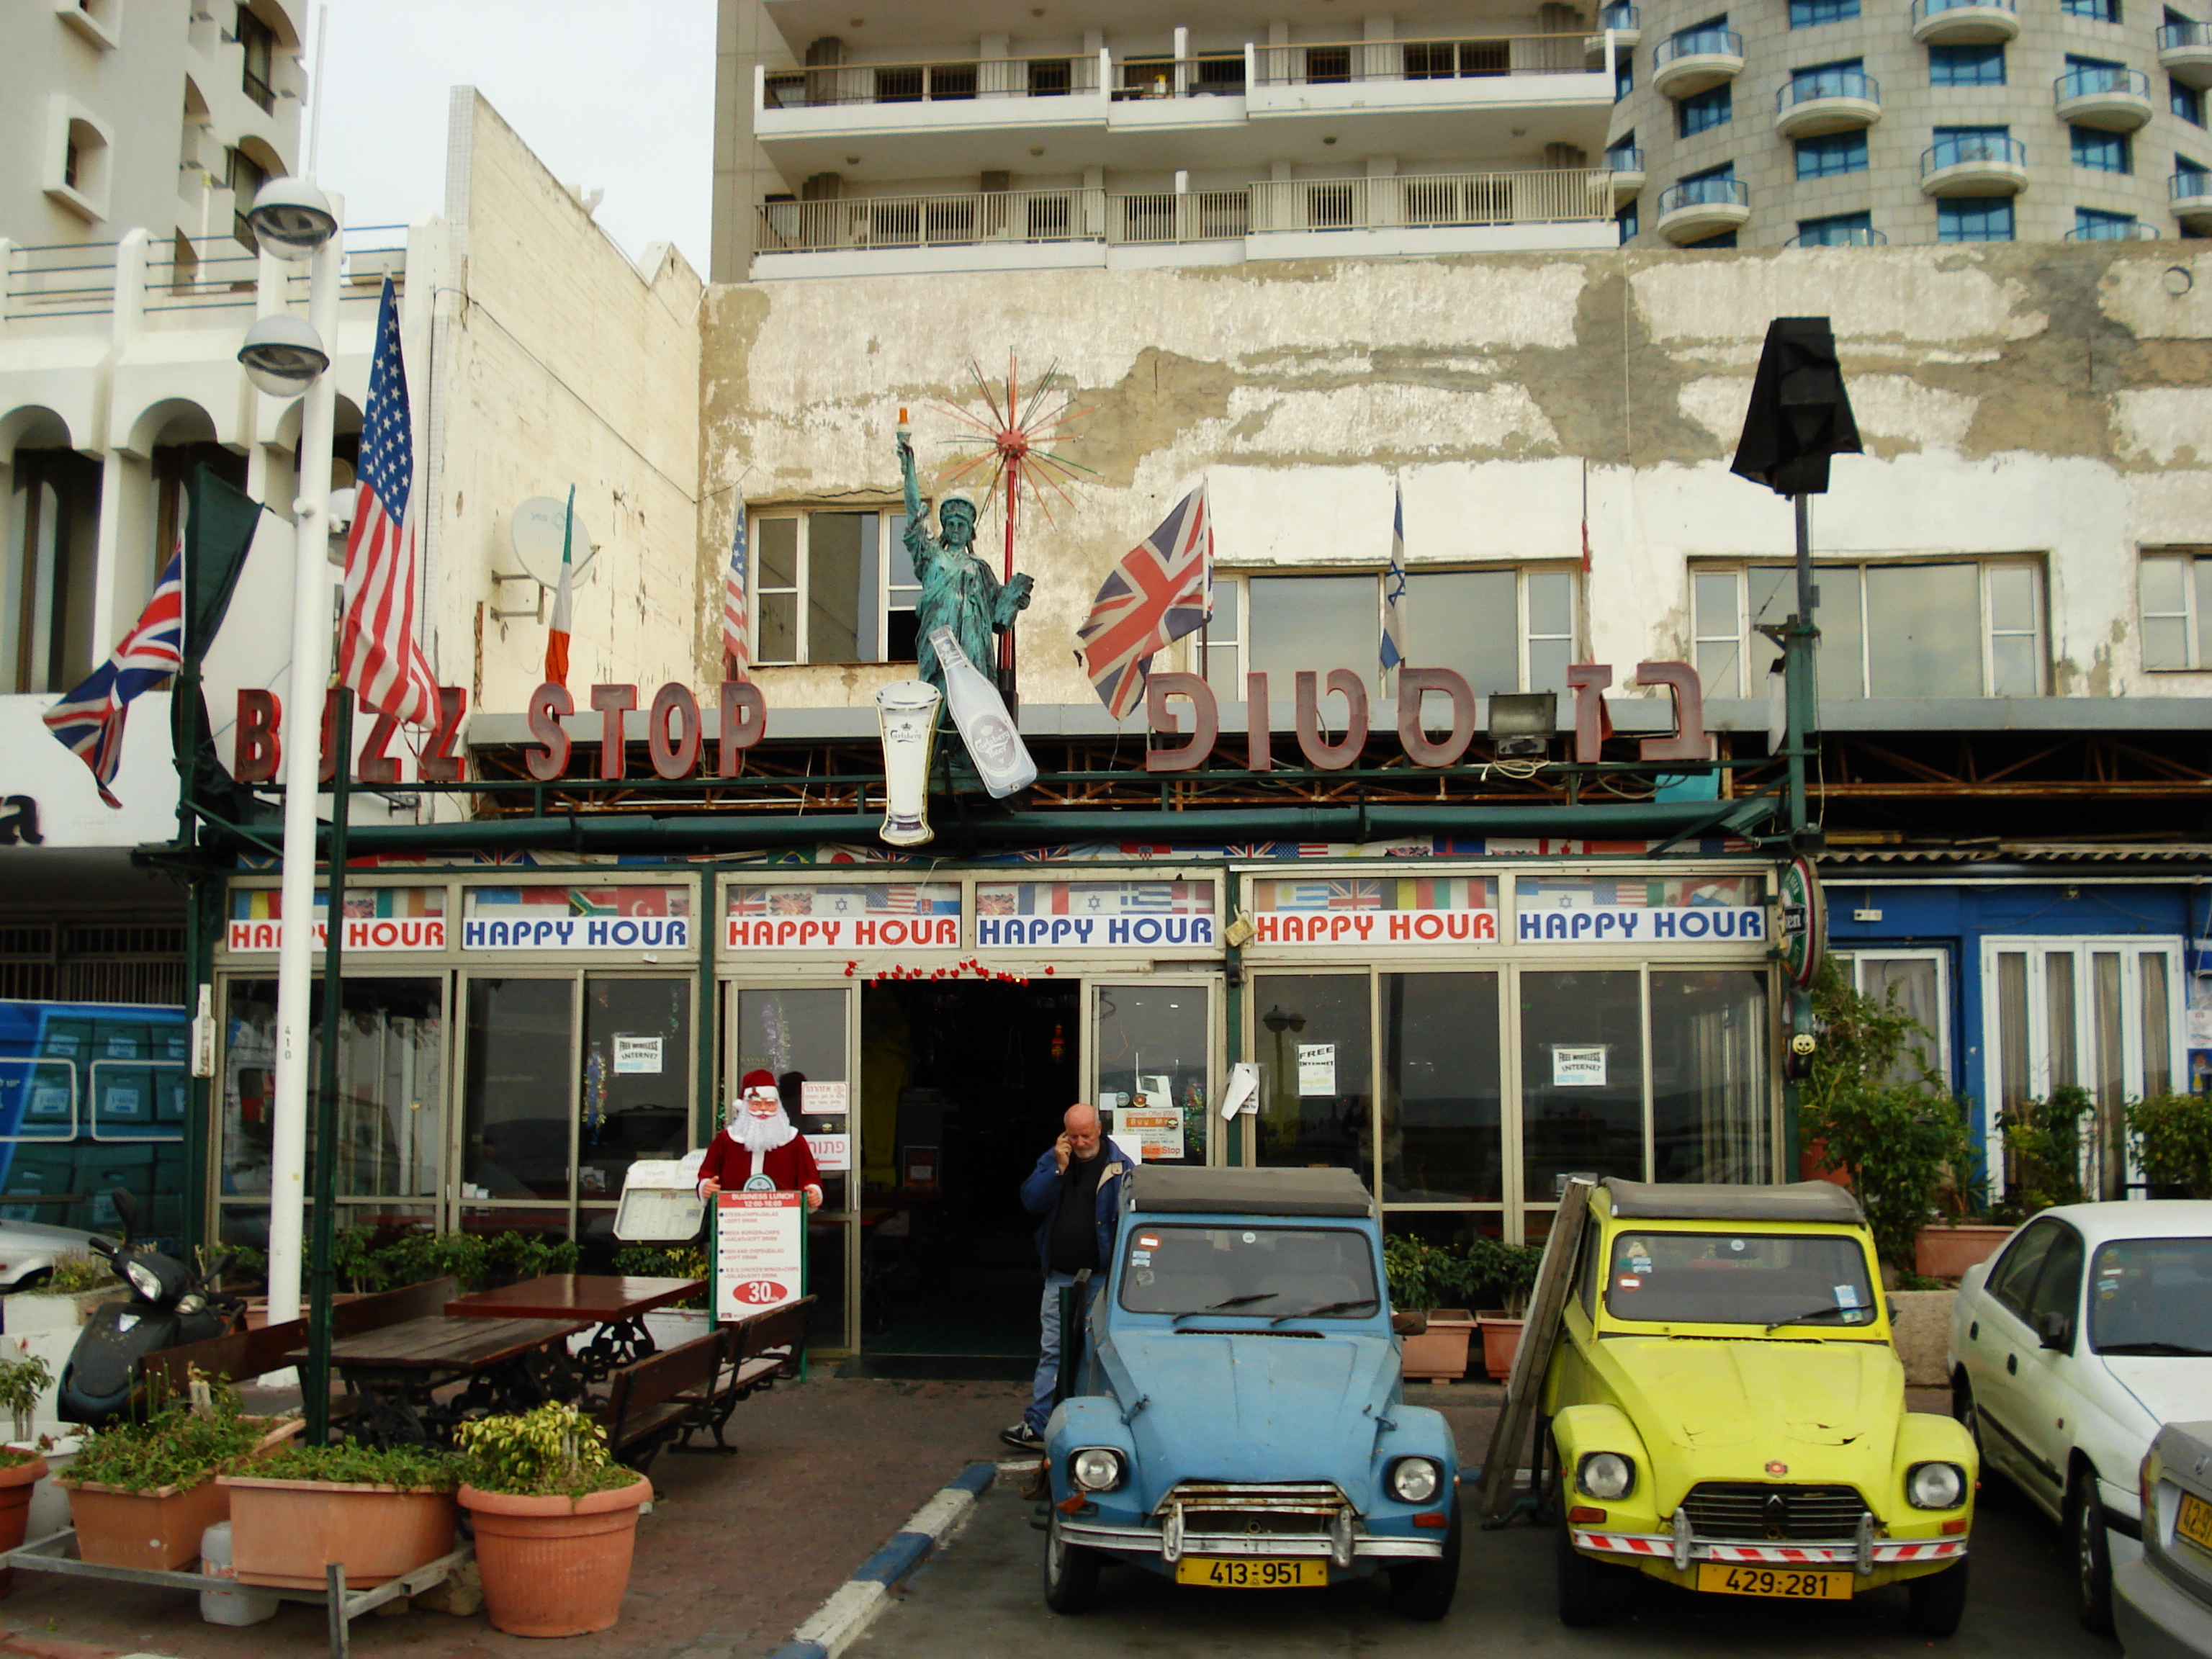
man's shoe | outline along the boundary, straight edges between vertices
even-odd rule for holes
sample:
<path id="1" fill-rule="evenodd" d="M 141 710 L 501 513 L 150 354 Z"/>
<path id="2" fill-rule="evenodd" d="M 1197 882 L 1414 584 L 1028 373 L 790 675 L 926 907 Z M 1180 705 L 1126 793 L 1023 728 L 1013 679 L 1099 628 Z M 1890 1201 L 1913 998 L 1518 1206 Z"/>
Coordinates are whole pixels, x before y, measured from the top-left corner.
<path id="1" fill-rule="evenodd" d="M 1027 1425 L 1025 1420 L 1002 1430 L 999 1437 L 1003 1443 L 1018 1451 L 1033 1452 L 1042 1449 L 1044 1443 L 1042 1437 Z"/>

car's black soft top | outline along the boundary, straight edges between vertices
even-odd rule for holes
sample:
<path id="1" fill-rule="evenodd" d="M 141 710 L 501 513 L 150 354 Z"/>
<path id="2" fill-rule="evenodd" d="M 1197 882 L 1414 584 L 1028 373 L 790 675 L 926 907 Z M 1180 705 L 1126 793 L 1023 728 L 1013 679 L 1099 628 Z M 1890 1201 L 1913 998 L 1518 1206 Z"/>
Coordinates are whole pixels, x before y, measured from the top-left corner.
<path id="1" fill-rule="evenodd" d="M 1854 1195 L 1828 1181 L 1808 1181 L 1781 1185 L 1703 1183 L 1645 1183 L 1607 1176 L 1601 1184 L 1610 1198 L 1613 1216 L 1635 1219 L 1706 1219 L 1735 1222 L 1820 1222 L 1863 1224 L 1863 1215 Z"/>
<path id="2" fill-rule="evenodd" d="M 1133 1174 L 1127 1202 L 1133 1211 L 1160 1213 L 1224 1213 L 1279 1216 L 1325 1216 L 1371 1218 L 1375 1213 L 1375 1200 L 1353 1171 L 1339 1169 L 1147 1166 Z"/>

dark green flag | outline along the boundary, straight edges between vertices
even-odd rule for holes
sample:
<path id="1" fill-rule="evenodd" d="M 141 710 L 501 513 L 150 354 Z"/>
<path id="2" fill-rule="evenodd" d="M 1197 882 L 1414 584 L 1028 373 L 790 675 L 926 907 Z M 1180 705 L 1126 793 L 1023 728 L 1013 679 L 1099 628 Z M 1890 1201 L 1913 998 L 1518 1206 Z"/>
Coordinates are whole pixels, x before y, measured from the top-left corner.
<path id="1" fill-rule="evenodd" d="M 199 684 L 204 660 L 222 626 L 264 507 L 202 465 L 195 468 L 187 483 L 187 515 L 184 542 L 184 637 L 182 665 L 173 703 L 174 756 L 185 798 L 179 817 L 179 838 L 190 842 L 196 810 L 240 824 L 257 814 L 251 793 L 234 782 L 215 753 L 211 726 Z"/>

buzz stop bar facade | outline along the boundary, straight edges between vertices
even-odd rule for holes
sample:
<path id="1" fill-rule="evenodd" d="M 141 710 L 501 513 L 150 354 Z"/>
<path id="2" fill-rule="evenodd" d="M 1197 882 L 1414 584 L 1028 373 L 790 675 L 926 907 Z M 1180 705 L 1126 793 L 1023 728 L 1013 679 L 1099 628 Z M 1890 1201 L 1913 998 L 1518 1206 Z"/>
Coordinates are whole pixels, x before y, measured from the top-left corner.
<path id="1" fill-rule="evenodd" d="M 1158 675 L 1146 749 L 1103 765 L 1089 744 L 1032 738 L 1043 770 L 1026 801 L 998 805 L 977 793 L 951 731 L 937 755 L 932 845 L 893 850 L 877 839 L 885 780 L 858 745 L 823 739 L 759 696 L 687 698 L 695 727 L 607 687 L 600 714 L 557 715 L 547 686 L 524 721 L 478 721 L 464 782 L 416 786 L 474 799 L 470 819 L 356 828 L 345 888 L 337 1188 L 343 1225 L 530 1231 L 580 1242 L 586 1270 L 613 1269 L 612 1223 L 628 1165 L 705 1145 L 739 1075 L 773 1071 L 824 1173 L 827 1201 L 809 1224 L 809 1275 L 823 1351 L 999 1353 L 1035 1339 L 972 1316 L 975 1306 L 1033 1307 L 1014 1188 L 1071 1101 L 1097 1102 L 1115 1139 L 1150 1162 L 1352 1169 L 1381 1198 L 1392 1231 L 1540 1239 L 1569 1176 L 1756 1182 L 1786 1176 L 1780 1056 L 1789 1009 L 1776 850 L 1750 839 L 1778 811 L 1776 761 L 1607 760 L 1593 740 L 1562 771 L 1568 793 L 1654 780 L 1690 799 L 1478 804 L 1481 751 L 1410 772 L 1364 755 L 1279 766 L 1262 744 L 1176 772 L 1196 742 L 1172 705 L 1193 676 Z M 276 951 L 283 927 L 275 862 L 251 848 L 194 888 L 218 1036 L 196 1185 L 204 1235 L 258 1243 L 268 1215 Z M 1194 779 L 1228 797 L 1218 807 L 1176 794 Z M 1448 686 L 1432 714 L 1468 726 Z M 283 717 L 264 709 L 252 725 L 261 744 Z M 1409 778 L 1443 803 L 1409 803 Z"/>

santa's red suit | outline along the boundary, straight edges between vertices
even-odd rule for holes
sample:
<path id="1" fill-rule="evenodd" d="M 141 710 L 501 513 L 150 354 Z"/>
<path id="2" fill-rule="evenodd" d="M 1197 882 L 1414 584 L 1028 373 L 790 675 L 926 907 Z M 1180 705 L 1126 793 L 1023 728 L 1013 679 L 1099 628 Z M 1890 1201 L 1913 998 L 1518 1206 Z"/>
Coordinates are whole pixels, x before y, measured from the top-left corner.
<path id="1" fill-rule="evenodd" d="M 716 1133 L 699 1169 L 699 1181 L 716 1180 L 723 1191 L 738 1192 L 755 1172 L 764 1172 L 779 1191 L 797 1191 L 820 1186 L 822 1178 L 805 1135 L 794 1135 L 790 1140 L 759 1157 L 723 1133 Z"/>

